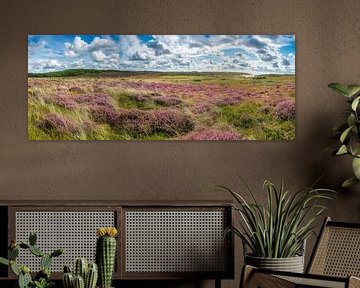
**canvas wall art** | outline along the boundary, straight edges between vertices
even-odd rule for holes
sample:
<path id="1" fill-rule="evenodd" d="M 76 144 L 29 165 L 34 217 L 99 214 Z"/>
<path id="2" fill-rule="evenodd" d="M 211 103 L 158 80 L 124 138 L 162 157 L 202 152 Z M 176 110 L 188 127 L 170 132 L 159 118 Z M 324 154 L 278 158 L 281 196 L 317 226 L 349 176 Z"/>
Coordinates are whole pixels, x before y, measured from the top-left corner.
<path id="1" fill-rule="evenodd" d="M 293 140 L 295 136 L 295 35 L 28 35 L 28 139 L 33 140 L 241 140 Z"/>

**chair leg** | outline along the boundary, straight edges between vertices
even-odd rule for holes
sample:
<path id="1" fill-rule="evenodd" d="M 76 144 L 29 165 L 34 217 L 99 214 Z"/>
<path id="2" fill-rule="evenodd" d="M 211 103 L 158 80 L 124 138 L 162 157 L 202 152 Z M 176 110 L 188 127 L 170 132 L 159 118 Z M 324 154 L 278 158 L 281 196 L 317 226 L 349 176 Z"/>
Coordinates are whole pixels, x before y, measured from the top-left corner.
<path id="1" fill-rule="evenodd" d="M 350 276 L 352 277 L 349 277 L 348 287 L 351 288 L 360 288 L 360 279 L 356 277 Z"/>
<path id="2" fill-rule="evenodd" d="M 216 278 L 215 281 L 215 288 L 221 288 L 221 279 L 220 278 Z"/>
<path id="3" fill-rule="evenodd" d="M 242 269 L 241 277 L 239 285 L 239 288 L 245 288 L 249 285 L 254 269 L 255 268 L 249 265 L 244 265 L 244 267 Z"/>
<path id="4" fill-rule="evenodd" d="M 251 266 L 247 265 L 243 267 L 242 272 L 240 284 L 240 288 L 272 288 L 276 287 L 287 288 L 295 288 L 296 284 L 269 274 L 265 273 L 260 273 L 262 272 L 257 273 L 257 269 Z M 358 286 L 354 286 L 354 288 L 357 287 Z"/>

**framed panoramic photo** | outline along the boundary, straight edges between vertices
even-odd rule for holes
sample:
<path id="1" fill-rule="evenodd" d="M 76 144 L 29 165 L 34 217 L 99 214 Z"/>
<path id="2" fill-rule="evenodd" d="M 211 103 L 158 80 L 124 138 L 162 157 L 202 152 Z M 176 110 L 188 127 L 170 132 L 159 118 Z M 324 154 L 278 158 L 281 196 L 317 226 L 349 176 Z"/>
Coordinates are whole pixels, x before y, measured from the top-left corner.
<path id="1" fill-rule="evenodd" d="M 28 139 L 33 140 L 293 140 L 295 136 L 295 35 L 28 35 Z"/>

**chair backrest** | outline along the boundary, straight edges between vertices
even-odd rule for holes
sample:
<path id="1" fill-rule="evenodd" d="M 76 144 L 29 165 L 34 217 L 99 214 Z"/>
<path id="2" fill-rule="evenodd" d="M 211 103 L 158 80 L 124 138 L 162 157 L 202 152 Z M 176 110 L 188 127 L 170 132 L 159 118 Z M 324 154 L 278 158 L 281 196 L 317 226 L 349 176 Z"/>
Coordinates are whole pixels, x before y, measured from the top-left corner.
<path id="1" fill-rule="evenodd" d="M 322 275 L 337 276 L 353 276 L 360 277 L 360 224 L 351 223 L 333 222 L 330 218 L 326 218 L 322 228 L 312 256 L 307 269 L 307 273 Z"/>

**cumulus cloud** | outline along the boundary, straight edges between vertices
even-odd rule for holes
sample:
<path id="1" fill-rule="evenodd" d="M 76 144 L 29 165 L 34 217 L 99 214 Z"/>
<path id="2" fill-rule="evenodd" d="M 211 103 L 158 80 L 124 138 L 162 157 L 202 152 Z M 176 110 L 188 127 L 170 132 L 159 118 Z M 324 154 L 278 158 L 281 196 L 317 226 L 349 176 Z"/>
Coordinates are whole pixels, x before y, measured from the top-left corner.
<path id="1" fill-rule="evenodd" d="M 113 50 L 117 47 L 115 43 L 112 39 L 106 38 L 95 37 L 90 43 L 88 43 L 81 38 L 80 36 L 76 36 L 71 44 L 71 42 L 65 42 L 64 44 L 65 48 L 64 55 L 68 57 L 76 57 L 80 56 L 84 53 L 89 52 L 101 50 Z"/>
<path id="2" fill-rule="evenodd" d="M 29 36 L 28 42 L 29 56 L 29 71 L 47 71 L 59 69 L 80 68 L 130 70 L 181 71 L 226 71 L 243 72 L 256 74 L 267 73 L 295 73 L 295 38 L 291 35 L 100 35 L 96 36 L 86 35 L 50 35 L 48 36 Z"/>
<path id="3" fill-rule="evenodd" d="M 282 65 L 286 66 L 290 66 L 291 64 L 289 60 L 285 58 L 282 58 Z"/>
<path id="4" fill-rule="evenodd" d="M 150 58 L 149 54 L 144 51 L 141 52 L 137 51 L 136 52 L 130 55 L 129 58 L 130 60 L 135 61 L 145 61 L 150 59 Z"/>
<path id="5" fill-rule="evenodd" d="M 46 47 L 47 43 L 44 39 L 42 39 L 34 42 L 30 42 L 28 46 L 28 50 L 31 51 L 38 50 L 42 49 Z"/>
<path id="6" fill-rule="evenodd" d="M 247 40 L 245 41 L 245 45 L 249 47 L 253 47 L 259 49 L 263 48 L 267 46 L 265 42 L 260 41 L 259 39 L 254 37 L 255 36 L 249 36 Z"/>
<path id="7" fill-rule="evenodd" d="M 156 56 L 167 54 L 170 54 L 171 52 L 170 48 L 164 43 L 157 39 L 153 39 L 155 40 L 150 40 L 146 45 L 150 48 L 154 49 L 155 55 Z"/>
<path id="8" fill-rule="evenodd" d="M 93 58 L 96 62 L 102 62 L 106 61 L 107 57 L 104 53 L 105 52 L 99 51 L 93 51 L 91 54 Z"/>
<path id="9" fill-rule="evenodd" d="M 52 59 L 39 59 L 29 63 L 29 69 L 35 72 L 41 72 L 45 70 L 48 71 L 55 71 L 60 69 L 63 68 L 62 62 L 61 64 L 60 61 Z"/>
<path id="10" fill-rule="evenodd" d="M 81 69 L 86 67 L 85 60 L 83 59 L 79 59 L 81 60 L 76 60 L 70 63 L 69 66 L 70 68 L 77 69 Z"/>

